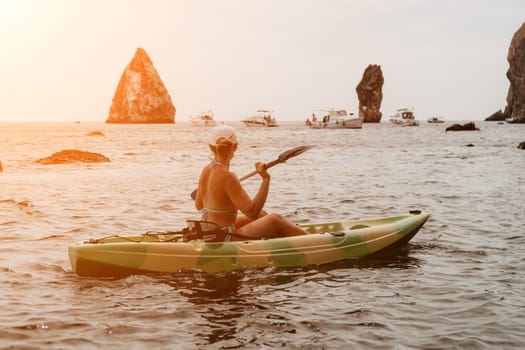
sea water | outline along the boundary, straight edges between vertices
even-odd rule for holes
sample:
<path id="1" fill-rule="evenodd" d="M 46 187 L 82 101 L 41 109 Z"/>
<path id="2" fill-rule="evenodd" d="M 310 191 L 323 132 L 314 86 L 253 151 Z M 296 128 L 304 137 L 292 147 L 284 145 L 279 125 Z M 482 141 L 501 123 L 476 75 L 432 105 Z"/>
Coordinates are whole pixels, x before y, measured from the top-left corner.
<path id="1" fill-rule="evenodd" d="M 253 171 L 255 161 L 272 161 L 282 152 L 300 145 L 315 145 L 313 149 L 271 169 L 272 181 L 266 209 L 280 213 L 297 223 L 331 221 L 398 215 L 417 208 L 432 216 L 406 248 L 358 260 L 349 260 L 327 265 L 292 268 L 271 268 L 214 274 L 189 271 L 171 274 L 134 275 L 123 278 L 81 277 L 72 273 L 66 250 L 71 243 L 99 237 L 181 229 L 186 220 L 199 217 L 190 198 L 201 169 L 209 160 L 207 137 L 211 129 L 179 121 L 174 125 L 118 125 L 98 123 L 0 123 L 0 161 L 4 167 L 0 177 L 0 349 L 248 349 L 252 348 L 321 349 L 365 348 L 376 349 L 517 349 L 525 347 L 525 217 L 525 151 L 516 148 L 525 138 L 525 125 L 476 122 L 479 131 L 445 133 L 446 124 L 422 124 L 418 127 L 396 127 L 388 123 L 366 124 L 359 130 L 311 130 L 298 122 L 283 123 L 279 128 L 247 128 L 239 123 L 230 123 L 238 129 L 240 144 L 231 168 L 240 176 Z M 112 159 L 110 163 L 42 165 L 33 162 L 67 148 L 100 153 Z M 243 182 L 253 196 L 260 181 L 257 176 Z M 100 130 L 102 137 L 90 134 Z"/>

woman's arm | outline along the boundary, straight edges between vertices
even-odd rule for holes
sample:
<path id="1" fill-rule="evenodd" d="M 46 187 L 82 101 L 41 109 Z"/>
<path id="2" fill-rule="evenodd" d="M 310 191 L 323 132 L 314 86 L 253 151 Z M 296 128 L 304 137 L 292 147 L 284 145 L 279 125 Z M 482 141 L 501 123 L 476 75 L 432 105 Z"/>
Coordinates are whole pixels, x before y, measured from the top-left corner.
<path id="1" fill-rule="evenodd" d="M 235 207 L 239 209 L 242 213 L 251 218 L 257 218 L 263 208 L 268 196 L 270 181 L 270 176 L 267 172 L 264 164 L 259 162 L 256 165 L 256 169 L 262 178 L 262 182 L 256 195 L 251 199 L 240 183 L 237 177 L 232 174 L 226 186 L 226 191 Z"/>
<path id="2" fill-rule="evenodd" d="M 198 211 L 201 211 L 203 208 L 204 207 L 203 202 L 203 195 L 202 197 L 204 186 L 204 168 L 199 178 L 199 184 L 197 190 L 197 194 L 195 200 L 195 206 Z"/>

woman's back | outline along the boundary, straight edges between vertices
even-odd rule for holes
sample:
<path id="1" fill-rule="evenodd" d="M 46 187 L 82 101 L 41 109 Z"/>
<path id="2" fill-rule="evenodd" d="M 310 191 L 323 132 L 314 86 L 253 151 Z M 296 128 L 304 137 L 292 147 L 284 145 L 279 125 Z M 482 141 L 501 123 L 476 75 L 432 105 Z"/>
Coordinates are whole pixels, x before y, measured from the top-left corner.
<path id="1" fill-rule="evenodd" d="M 226 189 L 228 183 L 233 175 L 221 164 L 215 162 L 211 164 L 204 170 L 202 187 L 203 191 L 202 195 L 203 197 L 203 219 L 214 222 L 220 227 L 230 226 L 234 224 L 236 219 L 236 211 L 230 199 Z"/>

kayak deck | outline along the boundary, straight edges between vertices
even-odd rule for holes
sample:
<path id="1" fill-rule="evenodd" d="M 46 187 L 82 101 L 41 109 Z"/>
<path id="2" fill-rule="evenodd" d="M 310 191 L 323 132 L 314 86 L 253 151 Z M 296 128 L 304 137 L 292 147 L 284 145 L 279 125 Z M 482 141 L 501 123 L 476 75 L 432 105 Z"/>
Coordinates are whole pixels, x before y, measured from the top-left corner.
<path id="1" fill-rule="evenodd" d="M 73 272 L 82 275 L 111 275 L 150 272 L 175 272 L 187 269 L 194 269 L 209 272 L 215 272 L 271 266 L 303 266 L 313 264 L 323 264 L 345 259 L 362 257 L 390 247 L 408 242 L 418 232 L 430 215 L 422 213 L 372 219 L 306 224 L 298 225 L 310 233 L 308 235 L 259 240 L 211 243 L 198 240 L 187 242 L 182 242 L 182 233 L 178 232 L 147 234 L 132 236 L 114 236 L 71 244 L 68 250 Z"/>

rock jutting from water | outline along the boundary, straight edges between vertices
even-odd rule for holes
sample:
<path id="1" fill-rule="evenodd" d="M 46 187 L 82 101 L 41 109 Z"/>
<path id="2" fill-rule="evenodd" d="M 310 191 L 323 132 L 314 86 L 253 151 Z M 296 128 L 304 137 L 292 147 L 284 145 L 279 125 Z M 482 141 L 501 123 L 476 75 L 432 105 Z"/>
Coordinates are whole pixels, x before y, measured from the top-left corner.
<path id="1" fill-rule="evenodd" d="M 176 110 L 173 104 L 170 96 L 154 66 L 150 58 L 144 49 L 138 47 L 132 60 L 125 69 L 121 77 L 112 102 L 106 123 L 174 123 Z"/>
<path id="2" fill-rule="evenodd" d="M 80 162 L 89 163 L 110 162 L 110 159 L 103 155 L 98 153 L 76 150 L 64 150 L 57 152 L 48 157 L 37 160 L 34 162 L 37 163 L 46 165 L 53 164 L 60 164 Z"/>
<path id="3" fill-rule="evenodd" d="M 477 131 L 480 129 L 476 127 L 474 122 L 468 122 L 462 125 L 460 124 L 454 124 L 448 127 L 447 127 L 445 131 Z"/>
<path id="4" fill-rule="evenodd" d="M 505 116 L 502 110 L 498 110 L 484 120 L 487 121 L 503 121 L 505 120 Z"/>
<path id="5" fill-rule="evenodd" d="M 381 120 L 382 114 L 380 110 L 383 94 L 382 93 L 382 87 L 384 83 L 384 79 L 380 65 L 370 64 L 364 71 L 362 79 L 356 88 L 359 101 L 359 116 L 364 118 L 364 123 L 379 123 Z"/>
<path id="6" fill-rule="evenodd" d="M 89 136 L 106 136 L 103 133 L 103 132 L 97 130 L 95 131 L 90 132 L 86 135 Z"/>

